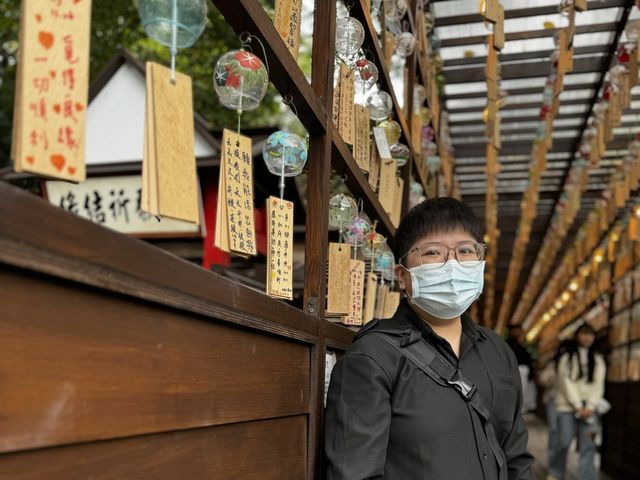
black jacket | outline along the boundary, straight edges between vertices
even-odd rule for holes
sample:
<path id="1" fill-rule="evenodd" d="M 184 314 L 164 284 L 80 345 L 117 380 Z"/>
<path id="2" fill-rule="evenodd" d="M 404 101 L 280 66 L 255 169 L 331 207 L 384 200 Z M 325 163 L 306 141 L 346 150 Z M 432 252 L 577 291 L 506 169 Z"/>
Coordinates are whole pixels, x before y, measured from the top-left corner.
<path id="1" fill-rule="evenodd" d="M 464 317 L 459 361 L 448 343 L 422 322 L 407 302 L 403 301 L 392 319 L 375 322 L 361 330 L 350 347 L 334 368 L 328 393 L 325 420 L 325 448 L 327 460 L 327 480 L 357 480 L 370 479 L 405 480 L 498 480 L 498 468 L 487 441 L 478 416 L 453 388 L 439 385 L 419 369 L 402 354 L 378 335 L 367 335 L 374 330 L 397 330 L 401 335 L 417 331 L 477 386 L 478 392 L 492 411 L 492 421 L 507 461 L 509 480 L 533 480 L 532 465 L 533 457 L 527 450 L 528 434 L 520 412 L 522 397 L 518 366 L 512 351 L 499 336 Z"/>

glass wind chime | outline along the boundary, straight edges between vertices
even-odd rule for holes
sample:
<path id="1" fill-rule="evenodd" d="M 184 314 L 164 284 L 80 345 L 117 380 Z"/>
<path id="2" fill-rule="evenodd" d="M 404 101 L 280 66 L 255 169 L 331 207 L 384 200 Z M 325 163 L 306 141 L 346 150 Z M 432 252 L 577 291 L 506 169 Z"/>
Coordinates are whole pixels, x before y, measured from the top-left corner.
<path id="1" fill-rule="evenodd" d="M 246 33 L 241 35 L 241 49 L 230 51 L 220 57 L 215 66 L 213 76 L 215 92 L 221 104 L 231 110 L 235 110 L 238 116 L 237 130 L 239 136 L 242 112 L 255 110 L 260 104 L 266 93 L 269 80 L 268 69 L 259 57 L 252 52 L 250 45 L 254 39 L 261 45 L 265 59 L 264 47 L 257 37 Z"/>
<path id="2" fill-rule="evenodd" d="M 171 79 L 175 81 L 175 60 L 179 49 L 191 47 L 201 35 L 207 22 L 207 7 L 206 0 L 162 0 L 139 0 L 138 9 L 144 29 L 147 35 L 162 45 L 169 47 L 171 58 Z"/>

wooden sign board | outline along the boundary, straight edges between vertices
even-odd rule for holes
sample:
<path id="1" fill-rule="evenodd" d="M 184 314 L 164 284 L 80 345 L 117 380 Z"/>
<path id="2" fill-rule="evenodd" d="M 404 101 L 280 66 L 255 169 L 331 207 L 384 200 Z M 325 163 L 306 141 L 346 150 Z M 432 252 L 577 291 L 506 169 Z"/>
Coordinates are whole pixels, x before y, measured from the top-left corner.
<path id="1" fill-rule="evenodd" d="M 300 34 L 301 14 L 302 0 L 275 0 L 274 26 L 295 60 L 298 59 L 299 48 L 300 44 Z"/>
<path id="2" fill-rule="evenodd" d="M 293 229 L 294 203 L 271 196 L 267 201 L 267 243 L 268 247 L 267 256 L 267 269 L 266 292 L 269 296 L 291 300 L 293 299 Z"/>
<path id="3" fill-rule="evenodd" d="M 390 217 L 392 224 L 396 227 L 398 227 L 400 222 L 402 210 L 403 195 L 404 191 L 404 180 L 400 178 L 396 178 L 396 182 L 394 195 L 393 208 Z"/>
<path id="4" fill-rule="evenodd" d="M 485 7 L 484 16 L 485 20 L 490 21 L 488 22 L 494 23 L 498 22 L 500 18 L 500 11 L 501 5 L 498 0 L 485 0 Z"/>
<path id="5" fill-rule="evenodd" d="M 142 179 L 140 175 L 122 176 L 94 177 L 77 184 L 64 181 L 46 181 L 43 192 L 50 203 L 88 220 L 121 233 L 141 238 L 151 238 L 166 237 L 179 238 L 204 237 L 203 225 L 150 215 L 142 209 Z M 199 212 L 202 217 L 202 205 L 200 193 L 198 196 Z"/>
<path id="6" fill-rule="evenodd" d="M 350 311 L 350 289 L 349 287 L 351 278 L 350 273 L 350 246 L 346 244 L 329 243 L 329 262 L 327 288 L 328 288 L 327 301 L 327 313 L 340 316 L 347 315 Z"/>
<path id="7" fill-rule="evenodd" d="M 339 124 L 340 102 L 340 76 L 338 76 L 338 80 L 334 88 L 333 92 L 332 113 L 332 120 L 335 127 L 338 128 Z"/>
<path id="8" fill-rule="evenodd" d="M 363 315 L 363 325 L 374 319 L 375 307 L 376 302 L 377 284 L 377 276 L 373 273 L 367 273 L 366 278 L 365 299 Z"/>
<path id="9" fill-rule="evenodd" d="M 365 272 L 365 265 L 364 261 L 351 259 L 350 262 L 350 307 L 349 314 L 342 317 L 342 322 L 347 325 L 353 325 L 358 326 L 363 324 L 363 311 Z"/>
<path id="10" fill-rule="evenodd" d="M 396 170 L 397 168 L 395 159 L 385 159 L 383 158 L 381 162 L 380 173 L 378 198 L 383 208 L 387 214 L 391 215 L 393 211 L 396 183 Z"/>
<path id="11" fill-rule="evenodd" d="M 400 301 L 400 292 L 394 291 L 388 291 L 386 296 L 382 319 L 383 317 L 385 319 L 393 317 L 399 305 Z"/>
<path id="12" fill-rule="evenodd" d="M 495 22 L 493 32 L 493 47 L 499 51 L 503 49 L 505 44 L 504 17 L 504 8 L 500 3 L 498 6 L 498 20 Z"/>
<path id="13" fill-rule="evenodd" d="M 88 94 L 89 66 L 90 23 L 91 1 L 80 0 L 71 2 L 22 1 L 18 59 L 11 154 L 15 171 L 31 173 L 76 182 L 85 180 L 85 122 Z"/>
<path id="14" fill-rule="evenodd" d="M 587 0 L 574 0 L 574 8 L 578 11 L 582 12 L 587 10 Z"/>
<path id="15" fill-rule="evenodd" d="M 355 86 L 355 75 L 345 63 L 340 65 L 340 92 L 338 122 L 339 128 L 339 132 L 345 143 L 352 145 L 354 142 L 354 108 Z"/>
<path id="16" fill-rule="evenodd" d="M 489 46 L 487 50 L 487 59 L 485 69 L 485 76 L 487 80 L 497 81 L 497 51 L 490 46 L 493 45 L 493 35 L 489 35 L 487 42 Z"/>
<path id="17" fill-rule="evenodd" d="M 368 172 L 370 168 L 370 148 L 371 144 L 370 133 L 370 122 L 367 108 L 360 105 L 355 105 L 354 116 L 355 132 L 354 145 L 353 149 L 354 157 L 359 168 L 363 171 Z"/>
<path id="18" fill-rule="evenodd" d="M 379 179 L 380 169 L 381 162 L 380 157 L 376 148 L 370 148 L 370 154 L 371 152 L 370 161 L 369 174 L 368 181 L 373 190 L 377 191 Z"/>
<path id="19" fill-rule="evenodd" d="M 148 92 L 147 119 L 145 129 L 146 157 L 142 160 L 147 166 L 146 184 L 143 188 L 144 204 L 148 201 L 149 213 L 195 223 L 199 223 L 198 194 L 195 155 L 195 146 L 193 116 L 192 83 L 189 76 L 176 72 L 172 82 L 170 69 L 156 63 L 148 62 L 146 68 Z"/>
<path id="20" fill-rule="evenodd" d="M 240 135 L 226 128 L 223 132 L 216 223 L 215 245 L 225 251 L 230 251 L 245 256 L 257 254 L 253 207 L 253 182 L 252 143 L 251 138 Z"/>

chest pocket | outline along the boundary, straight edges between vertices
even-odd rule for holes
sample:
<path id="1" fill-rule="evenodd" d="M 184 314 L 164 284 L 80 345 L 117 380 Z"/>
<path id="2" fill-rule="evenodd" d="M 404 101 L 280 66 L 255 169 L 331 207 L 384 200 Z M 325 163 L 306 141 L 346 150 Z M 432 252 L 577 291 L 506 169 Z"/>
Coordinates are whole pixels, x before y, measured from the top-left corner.
<path id="1" fill-rule="evenodd" d="M 520 380 L 510 375 L 491 374 L 492 382 L 492 413 L 494 417 L 499 440 L 501 443 L 511 430 L 513 426 L 514 417 L 516 413 L 517 405 L 517 396 L 518 386 L 516 382 Z"/>

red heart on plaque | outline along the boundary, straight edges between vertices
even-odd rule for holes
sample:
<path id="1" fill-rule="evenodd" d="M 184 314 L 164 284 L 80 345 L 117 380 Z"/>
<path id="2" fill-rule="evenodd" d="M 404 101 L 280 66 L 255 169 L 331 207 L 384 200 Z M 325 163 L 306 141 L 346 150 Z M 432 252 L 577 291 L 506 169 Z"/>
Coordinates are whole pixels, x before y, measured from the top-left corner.
<path id="1" fill-rule="evenodd" d="M 51 32 L 40 31 L 38 35 L 38 39 L 41 45 L 46 49 L 50 49 L 54 42 L 54 36 Z"/>
<path id="2" fill-rule="evenodd" d="M 26 162 L 32 165 L 33 165 L 35 160 L 33 156 L 27 156 L 26 158 Z"/>
<path id="3" fill-rule="evenodd" d="M 57 113 L 59 114 L 61 111 L 61 105 L 59 104 L 54 104 L 53 106 L 53 110 Z"/>
<path id="4" fill-rule="evenodd" d="M 36 14 L 35 17 L 38 23 L 40 23 L 42 20 L 42 16 L 40 14 Z"/>
<path id="5" fill-rule="evenodd" d="M 76 102 L 75 107 L 76 111 L 78 111 L 79 112 L 84 110 L 84 105 L 81 103 L 80 102 Z"/>
<path id="6" fill-rule="evenodd" d="M 76 168 L 74 167 L 68 167 L 68 172 L 72 175 L 74 175 L 76 171 Z"/>
<path id="7" fill-rule="evenodd" d="M 51 70 L 49 73 L 52 79 L 55 79 L 56 75 L 56 71 L 55 70 Z"/>
<path id="8" fill-rule="evenodd" d="M 63 169 L 66 160 L 64 156 L 59 154 L 53 154 L 55 155 L 51 155 L 50 160 L 54 167 L 59 171 Z"/>

